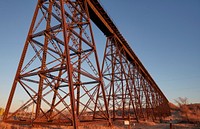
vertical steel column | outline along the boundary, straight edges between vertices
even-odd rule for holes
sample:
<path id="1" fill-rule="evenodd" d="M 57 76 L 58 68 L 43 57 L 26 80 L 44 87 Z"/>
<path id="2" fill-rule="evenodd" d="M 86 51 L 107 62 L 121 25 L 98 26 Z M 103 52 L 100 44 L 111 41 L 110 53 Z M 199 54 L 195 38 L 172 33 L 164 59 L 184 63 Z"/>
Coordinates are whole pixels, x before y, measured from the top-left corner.
<path id="1" fill-rule="evenodd" d="M 44 46 L 43 49 L 43 53 L 42 60 L 41 69 L 39 74 L 40 78 L 39 82 L 38 93 L 37 98 L 38 96 L 37 101 L 36 110 L 35 119 L 37 119 L 37 117 L 38 117 L 40 113 L 41 103 L 42 96 L 43 84 L 45 82 L 43 82 L 45 78 L 45 75 L 43 75 L 43 71 L 46 69 L 46 65 L 47 49 L 49 40 L 48 37 L 49 36 L 45 36 Z M 52 13 L 52 7 L 53 3 L 52 1 L 49 3 L 48 14 L 46 28 L 47 32 L 46 30 L 45 34 L 48 35 L 49 32 L 48 31 L 50 28 L 51 19 Z"/>
<path id="2" fill-rule="evenodd" d="M 63 27 L 63 34 L 65 47 L 66 59 L 66 66 L 68 77 L 69 88 L 70 100 L 71 108 L 72 118 L 74 129 L 77 129 L 78 127 L 78 123 L 77 116 L 75 111 L 76 111 L 75 105 L 74 88 L 73 82 L 72 78 L 73 68 L 71 64 L 69 49 L 68 42 L 69 44 L 69 39 L 70 35 L 69 32 L 66 31 L 70 29 L 69 28 L 67 24 L 66 23 L 65 13 L 64 6 L 64 0 L 60 0 L 61 8 L 62 25 Z"/>
<path id="3" fill-rule="evenodd" d="M 80 103 L 80 90 L 81 76 L 80 72 L 78 72 L 78 78 L 76 86 L 77 84 L 77 108 L 76 112 L 77 114 L 77 118 L 79 115 L 79 111 L 80 105 L 79 107 Z M 82 41 L 79 39 L 78 54 L 78 71 L 81 71 L 81 54 L 82 48 L 81 50 L 82 46 Z M 80 31 L 79 35 L 82 36 L 82 27 L 80 27 Z M 82 17 L 81 18 L 82 20 Z"/>

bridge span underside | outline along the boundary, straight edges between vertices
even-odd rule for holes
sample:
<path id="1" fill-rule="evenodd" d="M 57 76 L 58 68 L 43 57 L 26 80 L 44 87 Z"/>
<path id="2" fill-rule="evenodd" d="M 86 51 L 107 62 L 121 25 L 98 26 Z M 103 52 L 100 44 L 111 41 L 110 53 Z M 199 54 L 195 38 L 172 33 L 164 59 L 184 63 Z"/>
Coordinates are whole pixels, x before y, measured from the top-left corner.
<path id="1" fill-rule="evenodd" d="M 170 111 L 167 99 L 152 78 L 109 17 L 97 0 L 38 0 L 24 47 L 6 107 L 3 119 L 6 122 L 21 124 L 41 124 L 64 125 L 73 125 L 75 129 L 80 125 L 87 123 L 106 122 L 110 124 L 116 120 L 125 120 L 127 119 L 136 121 L 145 120 L 156 120 L 170 115 Z M 91 21 L 104 33 L 107 40 L 106 42 L 102 65 L 100 67 Z M 18 104 L 18 100 L 23 100 L 23 104 Z"/>

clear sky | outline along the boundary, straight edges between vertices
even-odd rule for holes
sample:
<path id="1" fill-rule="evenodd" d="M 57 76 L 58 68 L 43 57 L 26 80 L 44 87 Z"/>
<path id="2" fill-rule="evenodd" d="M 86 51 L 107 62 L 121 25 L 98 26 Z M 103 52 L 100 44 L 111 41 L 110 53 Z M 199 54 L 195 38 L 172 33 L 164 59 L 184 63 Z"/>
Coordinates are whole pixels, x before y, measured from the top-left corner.
<path id="1" fill-rule="evenodd" d="M 134 51 L 160 88 L 166 96 L 168 100 L 172 102 L 179 97 L 187 97 L 191 103 L 200 103 L 200 0 L 99 0 L 100 2 Z M 0 2 L 0 45 L 1 43 L 0 52 L 0 107 L 5 107 L 6 102 L 8 97 L 21 54 L 30 24 L 37 0 L 1 1 Z M 98 48 L 103 48 L 105 44 L 100 43 L 103 37 L 105 39 L 99 30 L 94 26 L 95 40 Z M 99 55 L 103 55 L 103 49 L 97 49 Z M 102 59 L 102 56 L 100 56 L 100 63 Z"/>

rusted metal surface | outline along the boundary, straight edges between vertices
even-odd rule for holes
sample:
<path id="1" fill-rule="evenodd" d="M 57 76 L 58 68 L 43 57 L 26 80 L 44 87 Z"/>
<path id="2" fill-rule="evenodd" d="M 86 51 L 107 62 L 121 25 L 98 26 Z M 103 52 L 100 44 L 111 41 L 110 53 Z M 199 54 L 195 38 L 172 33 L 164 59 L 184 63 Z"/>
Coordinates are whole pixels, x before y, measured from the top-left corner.
<path id="1" fill-rule="evenodd" d="M 143 75 L 138 66 L 134 61 L 130 62 L 127 58 L 125 49 L 121 45 L 118 41 L 115 36 L 111 36 L 107 38 L 107 41 L 104 56 L 102 72 L 104 79 L 105 85 L 105 89 L 107 94 L 107 98 L 109 106 L 109 110 L 111 111 L 111 119 L 116 120 L 122 119 L 121 120 L 127 119 L 130 115 L 130 119 L 138 121 L 141 120 L 146 120 L 148 119 L 153 121 L 159 119 L 163 116 L 168 116 L 169 114 L 168 102 L 160 93 L 151 81 Z"/>
<path id="2" fill-rule="evenodd" d="M 101 73 L 95 43 L 93 36 L 89 15 L 87 10 L 85 10 L 87 5 L 86 1 L 81 2 L 79 1 L 66 1 L 62 0 L 58 1 L 47 1 L 39 0 L 35 12 L 25 45 L 17 72 L 8 101 L 4 117 L 4 121 L 11 122 L 15 121 L 19 123 L 22 121 L 29 124 L 45 123 L 64 124 L 69 124 L 77 128 L 80 122 L 86 122 L 97 121 L 97 120 L 109 122 L 109 117 L 108 110 Z M 16 87 L 20 88 L 21 92 L 24 92 L 27 96 L 24 97 L 24 104 L 16 109 L 13 113 L 9 113 L 13 99 L 14 94 L 16 94 Z M 27 112 L 27 118 L 20 119 L 17 114 L 26 107 L 30 108 L 34 105 L 35 108 L 31 114 Z M 100 93 L 103 98 L 99 98 Z"/>
<path id="3" fill-rule="evenodd" d="M 32 21 L 20 60 L 16 74 L 8 100 L 3 119 L 5 122 L 27 124 L 35 124 L 72 125 L 76 128 L 84 123 L 99 122 L 105 122 L 111 125 L 111 120 L 122 120 L 129 119 L 137 121 L 147 119 L 153 120 L 170 114 L 169 110 L 168 101 L 137 57 L 127 43 L 111 20 L 98 2 L 97 0 L 38 0 Z M 91 20 L 97 25 L 107 38 L 102 68 L 100 66 L 96 48 L 94 36 L 92 29 Z M 15 107 L 16 101 L 15 96 L 22 93 L 24 104 Z M 20 117 L 20 113 L 26 114 Z"/>

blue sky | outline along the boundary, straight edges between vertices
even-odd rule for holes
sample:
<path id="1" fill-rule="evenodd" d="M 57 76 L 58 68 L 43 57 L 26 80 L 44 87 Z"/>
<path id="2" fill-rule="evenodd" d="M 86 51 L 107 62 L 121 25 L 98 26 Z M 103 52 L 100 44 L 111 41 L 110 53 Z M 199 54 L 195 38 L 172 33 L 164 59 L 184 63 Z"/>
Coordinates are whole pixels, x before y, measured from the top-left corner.
<path id="1" fill-rule="evenodd" d="M 133 50 L 139 58 L 168 99 L 168 100 L 172 102 L 179 97 L 187 97 L 191 103 L 195 103 L 200 102 L 200 33 L 200 0 L 122 0 L 100 0 L 100 2 L 103 6 Z M 1 86 L 0 95 L 0 107 L 4 107 L 6 103 L 11 87 L 18 64 L 30 24 L 37 0 L 25 0 L 23 1 L 0 1 L 0 13 L 1 17 L 0 24 L 1 45 L 0 50 L 0 88 Z M 105 44 L 100 43 L 106 39 L 101 32 L 95 27 L 93 27 L 95 35 L 95 40 L 98 48 L 103 48 Z M 98 49 L 98 54 L 103 55 L 103 49 Z"/>
<path id="2" fill-rule="evenodd" d="M 200 0 L 124 0 L 123 2 L 120 0 L 112 0 L 109 2 L 106 0 L 100 0 L 103 6 L 114 21 L 118 28 L 130 45 L 143 64 L 152 76 L 160 88 L 169 100 L 172 102 L 179 97 L 188 97 L 189 102 L 193 103 L 200 102 L 200 33 Z"/>

